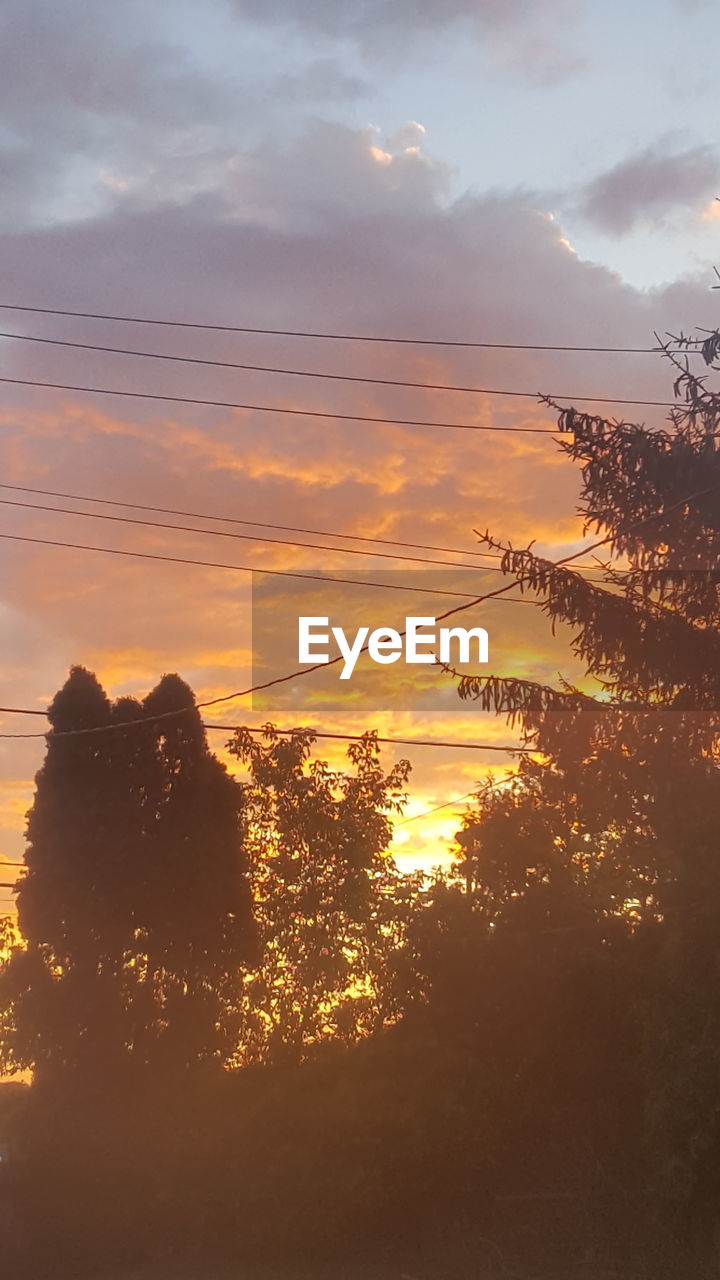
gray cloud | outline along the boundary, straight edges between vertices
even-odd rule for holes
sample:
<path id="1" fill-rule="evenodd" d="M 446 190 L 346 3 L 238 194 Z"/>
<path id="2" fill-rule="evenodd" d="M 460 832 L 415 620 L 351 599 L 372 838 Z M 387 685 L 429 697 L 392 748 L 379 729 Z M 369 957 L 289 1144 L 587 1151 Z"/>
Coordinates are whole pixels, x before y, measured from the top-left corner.
<path id="1" fill-rule="evenodd" d="M 113 188 L 122 189 L 127 181 L 150 180 L 158 165 L 184 173 L 185 190 L 205 188 L 210 173 L 237 147 L 238 137 L 248 141 L 278 124 L 325 106 L 357 101 L 367 90 L 364 82 L 332 57 L 307 56 L 298 66 L 298 58 L 279 49 L 270 69 L 255 36 L 254 44 L 220 6 L 187 8 L 184 23 L 167 0 L 130 0 L 120 6 L 108 0 L 6 0 L 0 8 L 0 175 L 3 186 L 2 221 L 41 222 L 96 214 L 109 204 Z M 204 51 L 193 46 L 194 22 L 201 22 L 214 8 L 221 24 Z"/>
<path id="2" fill-rule="evenodd" d="M 6 0 L 0 16 L 0 171 L 3 181 L 3 219 L 21 215 L 26 219 L 63 216 L 74 195 L 92 212 L 92 190 L 101 169 L 125 165 L 131 156 L 140 159 L 201 127 L 222 111 L 218 88 L 194 66 L 189 53 L 179 45 L 154 39 L 134 0 L 123 8 L 102 0 L 78 5 L 77 0 Z"/>
<path id="3" fill-rule="evenodd" d="M 661 224 L 679 210 L 692 207 L 716 193 L 720 184 L 720 157 L 711 147 L 703 146 L 672 153 L 657 144 L 629 157 L 590 182 L 581 193 L 577 211 L 600 230 L 615 235 L 623 235 L 642 223 Z"/>
<path id="4" fill-rule="evenodd" d="M 300 71 L 279 75 L 272 89 L 273 95 L 279 95 L 281 99 L 289 104 L 314 102 L 319 103 L 348 102 L 365 97 L 369 91 L 368 83 L 355 75 L 348 73 L 333 58 L 326 57 L 314 59 Z"/>
<path id="5" fill-rule="evenodd" d="M 553 83 L 571 73 L 575 59 L 565 54 L 556 36 L 579 12 L 579 0 L 441 0 L 355 0 L 352 4 L 338 0 L 281 0 L 271 5 L 264 0 L 233 0 L 238 12 L 257 23 L 293 25 L 313 37 L 349 41 L 358 47 L 366 57 L 384 62 L 390 54 L 395 58 L 429 34 L 446 31 L 463 22 L 472 26 L 491 44 L 497 43 L 501 66 L 541 83 Z M 502 43 L 504 32 L 524 30 L 544 33 L 533 54 L 531 45 L 518 58 Z"/>
<path id="6" fill-rule="evenodd" d="M 3 186 L 0 268 L 4 297 L 31 304 L 256 326 L 488 340 L 644 345 L 655 329 L 714 323 L 715 295 L 693 280 L 646 296 L 577 257 L 539 200 L 525 191 L 454 197 L 449 167 L 433 155 L 420 125 L 386 121 L 390 135 L 313 118 L 363 96 L 356 50 L 405 71 L 415 35 L 438 34 L 426 47 L 436 53 L 445 30 L 462 39 L 475 27 L 477 58 L 527 78 L 554 82 L 571 71 L 555 44 L 573 0 L 230 0 L 5 0 L 0 7 L 0 164 Z M 473 547 L 472 526 L 489 526 L 520 544 L 534 537 L 548 550 L 575 537 L 576 473 L 547 436 L 486 434 L 346 423 L 4 385 L 0 415 L 0 471 L 7 482 L 301 526 Z M 179 668 L 207 697 L 244 686 L 247 672 L 248 588 L 245 574 L 125 559 L 4 541 L 0 626 L 6 681 L 19 705 L 42 705 L 75 661 L 88 661 L 117 692 L 148 688 L 163 670 Z M 308 342 L 3 313 L 2 329 L 223 360 L 460 385 L 666 398 L 666 368 L 652 360 Z M 535 401 L 289 378 L 0 341 L 0 371 L 4 376 L 382 417 L 533 426 L 550 421 Z M 326 571 L 344 561 L 325 553 L 232 542 L 3 507 L 1 531 L 239 564 Z M 15 805 L 15 780 L 33 775 L 41 748 L 0 745 L 0 835 L 21 844 L 22 806 Z M 348 707 L 348 727 L 363 728 L 362 711 Z M 12 805 L 3 807 L 3 782 L 10 780 Z"/>
<path id="7" fill-rule="evenodd" d="M 495 60 L 503 68 L 540 87 L 552 87 L 574 78 L 588 65 L 588 58 L 569 50 L 551 37 L 543 37 L 537 33 L 524 34 L 521 38 L 515 33 L 498 42 L 495 53 Z"/>
<path id="8" fill-rule="evenodd" d="M 649 296 L 635 291 L 610 272 L 581 261 L 564 240 L 561 228 L 525 193 L 451 198 L 444 165 L 419 151 L 423 131 L 408 124 L 385 143 L 376 133 L 317 123 L 291 140 L 235 147 L 232 166 L 219 154 L 207 169 L 191 159 L 185 187 L 158 164 L 152 180 L 117 196 L 113 206 L 94 215 L 0 232 L 0 268 L 5 296 L 32 304 L 266 327 L 506 341 L 646 344 L 654 328 L 712 323 L 715 297 L 695 282 Z M 576 537 L 577 474 L 548 437 L 426 430 L 87 396 L 5 385 L 0 414 L 0 470 L 6 482 L 294 525 L 473 547 L 472 528 L 487 525 L 520 544 L 534 537 L 549 550 Z M 18 704 L 51 696 L 72 661 L 86 661 L 117 692 L 148 688 L 163 670 L 178 668 L 208 697 L 247 685 L 248 585 L 244 574 L 3 542 L 3 601 L 9 617 L 4 662 Z M 669 378 L 660 362 L 626 357 L 588 360 L 571 354 L 372 347 L 7 315 L 4 329 L 227 360 L 411 380 L 665 399 Z M 13 377 L 369 415 L 499 425 L 548 425 L 548 414 L 531 401 L 285 378 L 0 342 L 0 370 Z M 3 508 L 2 531 L 238 564 L 325 571 L 344 562 L 329 554 L 259 546 Z M 0 754 L 0 781 L 31 775 L 40 755 Z M 348 707 L 347 727 L 362 726 L 362 708 Z M 453 698 L 449 715 L 463 714 Z"/>
<path id="9" fill-rule="evenodd" d="M 555 47 L 556 19 L 572 14 L 576 0 L 410 0 L 359 0 L 355 5 L 326 0 L 284 0 L 270 5 L 254 0 L 189 0 L 180 7 L 169 0 L 91 0 L 6 0 L 0 8 L 0 179 L 3 185 L 1 223 L 45 224 L 103 215 L 128 191 L 152 201 L 165 194 L 184 201 L 223 184 L 223 171 L 264 137 L 298 137 L 307 118 L 358 102 L 369 89 L 357 72 L 358 58 L 338 43 L 338 36 L 381 58 L 405 51 L 417 35 L 447 31 L 462 20 L 478 27 L 499 68 L 542 83 L 556 82 L 577 66 Z M 408 153 L 387 170 L 382 188 L 391 203 L 414 182 L 417 193 L 436 191 L 440 171 Z M 271 173 L 250 158 L 235 182 L 241 209 L 251 207 L 241 188 L 246 184 L 265 205 L 275 199 L 284 179 L 277 165 Z M 328 173 L 332 141 L 326 136 L 326 158 L 287 154 L 285 172 L 301 187 L 310 171 Z M 337 156 L 336 199 L 345 172 L 351 193 L 358 171 L 347 167 L 342 145 Z M 279 41 L 275 27 L 281 21 L 296 29 Z M 332 205 L 329 179 L 317 206 Z"/>
<path id="10" fill-rule="evenodd" d="M 265 0 L 235 0 L 239 9 L 254 20 L 265 22 L 290 22 L 333 35 L 346 36 L 365 41 L 387 30 L 398 30 L 410 35 L 418 28 L 429 30 L 447 26 L 462 18 L 470 18 L 488 27 L 501 27 L 544 14 L 548 8 L 546 0 L 445 0 L 441 5 L 435 0 L 357 0 L 353 5 L 340 3 L 336 0 L 285 0 L 269 6 Z M 567 9 L 569 5 L 563 0 L 563 7 Z"/>

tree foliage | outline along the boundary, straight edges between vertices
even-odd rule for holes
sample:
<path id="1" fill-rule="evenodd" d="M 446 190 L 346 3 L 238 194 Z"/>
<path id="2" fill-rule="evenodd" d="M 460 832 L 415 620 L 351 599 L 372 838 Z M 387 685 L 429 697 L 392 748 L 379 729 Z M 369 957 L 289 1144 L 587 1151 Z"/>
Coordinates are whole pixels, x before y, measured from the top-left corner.
<path id="1" fill-rule="evenodd" d="M 3 1050 L 15 1065 L 33 1067 L 41 1076 L 73 1071 L 98 1077 L 133 1067 L 180 1068 L 221 1057 L 228 1051 L 228 1017 L 243 965 L 250 959 L 253 934 L 251 904 L 239 826 L 241 792 L 209 749 L 190 689 L 176 676 L 166 676 L 142 703 L 125 697 L 111 704 L 93 674 L 76 667 L 48 711 L 52 727 L 27 826 L 26 872 L 18 893 L 19 923 L 26 946 L 15 952 L 2 977 L 2 1003 L 11 1012 L 13 1033 Z"/>
<path id="2" fill-rule="evenodd" d="M 434 1215 L 444 1240 L 488 1239 L 498 1261 L 503 1202 L 514 1205 L 505 1239 L 518 1239 L 524 1212 L 557 1213 L 557 1257 L 567 1262 L 569 1239 L 610 1238 L 619 1222 L 634 1233 L 651 1202 L 672 1222 L 671 1206 L 720 1205 L 720 1012 L 720 799 L 719 400 L 682 359 L 675 364 L 678 409 L 663 431 L 558 408 L 565 453 L 583 469 L 581 512 L 601 554 L 593 582 L 572 567 L 488 537 L 506 574 L 540 603 L 552 625 L 568 627 L 588 678 L 581 688 L 545 685 L 504 674 L 459 679 L 459 695 L 520 724 L 527 748 L 513 774 L 479 789 L 458 833 L 455 864 L 432 879 L 400 875 L 389 853 L 393 817 L 402 807 L 410 764 L 383 769 L 374 734 L 352 745 L 343 769 L 315 758 L 312 731 L 238 730 L 228 747 L 242 779 L 235 783 L 209 753 L 189 689 L 172 676 L 144 701 L 109 701 L 90 673 L 76 669 L 51 709 L 55 729 L 113 728 L 110 734 L 50 738 L 28 830 L 27 873 L 19 897 L 27 951 L 15 951 L 1 983 L 6 1060 L 86 1077 L 135 1061 L 147 1068 L 214 1060 L 249 1069 L 184 1080 L 115 1110 L 79 1090 L 56 1135 L 57 1151 L 82 1129 L 72 1182 L 63 1200 L 47 1172 L 44 1194 L 63 1234 L 74 1197 L 83 1205 L 76 1236 L 85 1240 L 87 1201 L 103 1211 L 95 1170 L 104 1160 L 149 1241 L 155 1239 L 158 1212 L 174 1241 L 227 1239 L 260 1251 L 280 1236 L 291 1255 L 322 1235 L 341 1249 L 373 1232 L 417 1241 Z M 147 1167 L 138 1178 L 126 1129 L 153 1133 Z M 35 1112 L 34 1168 L 48 1170 L 47 1113 Z M 720 333 L 703 339 L 699 350 L 716 367 Z M 552 1233 L 544 1219 L 530 1249 L 535 1275 L 539 1240 Z M 112 1219 L 113 1240 L 124 1240 L 126 1213 Z M 189 1142 L 198 1160 L 182 1161 Z"/>
<path id="3" fill-rule="evenodd" d="M 324 761 L 311 758 L 312 731 L 298 731 L 285 738 L 266 725 L 263 739 L 239 729 L 229 749 L 250 774 L 243 788 L 245 833 L 261 948 L 260 964 L 245 979 L 241 1011 L 240 1060 L 299 1061 L 317 1044 L 332 1040 L 350 1043 L 398 1017 L 408 993 L 400 977 L 404 956 L 404 932 L 417 887 L 415 878 L 400 875 L 387 851 L 392 835 L 392 815 L 400 810 L 409 773 L 408 761 L 401 761 L 386 774 L 381 766 L 377 741 L 370 733 L 348 747 L 349 770 L 330 769 Z"/>
<path id="4" fill-rule="evenodd" d="M 467 820 L 460 842 L 464 876 L 498 940 L 509 930 L 519 948 L 525 935 L 539 948 L 554 934 L 566 965 L 582 939 L 597 955 L 615 953 L 638 1028 L 636 1071 L 643 1078 L 648 1149 L 664 1190 L 687 1204 L 708 1154 L 720 1150 L 715 1092 L 720 1064 L 720 1021 L 714 1012 L 720 918 L 720 595 L 720 456 L 717 447 L 720 401 L 685 364 L 676 362 L 678 407 L 664 431 L 562 409 L 559 428 L 573 435 L 562 447 L 583 468 L 582 511 L 587 529 L 602 535 L 601 584 L 588 582 L 571 564 L 556 564 L 533 553 L 486 539 L 502 552 L 501 568 L 538 599 L 551 622 L 571 627 L 574 650 L 603 691 L 594 697 L 565 685 L 555 689 L 495 676 L 462 678 L 459 694 L 521 721 L 526 742 L 539 754 L 521 761 L 515 783 L 486 798 Z"/>

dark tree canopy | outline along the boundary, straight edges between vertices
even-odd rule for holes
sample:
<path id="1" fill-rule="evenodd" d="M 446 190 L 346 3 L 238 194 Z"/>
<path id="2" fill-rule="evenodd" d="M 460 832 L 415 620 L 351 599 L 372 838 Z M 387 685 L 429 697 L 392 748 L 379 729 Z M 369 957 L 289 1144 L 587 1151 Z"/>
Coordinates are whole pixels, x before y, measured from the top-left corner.
<path id="1" fill-rule="evenodd" d="M 416 878 L 400 874 L 387 849 L 392 837 L 391 816 L 400 810 L 409 773 L 408 761 L 401 761 L 385 774 L 375 736 L 369 733 L 348 748 L 349 768 L 339 771 L 312 757 L 313 732 L 303 730 L 283 738 L 268 724 L 263 739 L 239 729 L 229 750 L 249 770 L 244 792 L 246 838 L 261 946 L 258 968 L 247 979 L 240 1011 L 240 1061 L 300 1061 L 329 1040 L 350 1044 L 398 1017 L 408 999 L 407 976 L 402 977 L 404 931 L 418 887 Z"/>
<path id="2" fill-rule="evenodd" d="M 566 966 L 581 945 L 599 956 L 615 955 L 634 1006 L 652 1161 L 679 1199 L 689 1193 L 705 1152 L 720 1150 L 715 1095 L 720 1062 L 720 1021 L 714 1009 L 720 910 L 720 454 L 717 449 L 720 399 L 676 359 L 678 406 L 667 429 L 661 431 L 560 409 L 559 427 L 573 435 L 562 447 L 583 469 L 582 512 L 587 528 L 602 539 L 601 559 L 625 557 L 625 564 L 600 563 L 604 583 L 590 583 L 570 564 L 563 566 L 487 538 L 502 554 L 502 568 L 539 599 L 551 623 L 570 625 L 574 650 L 604 692 L 593 696 L 564 685 L 553 688 L 497 676 L 460 680 L 459 695 L 521 721 L 525 740 L 541 754 L 521 761 L 515 781 L 480 800 L 460 833 L 462 880 L 485 924 L 521 948 L 528 936 L 539 949 L 554 936 Z"/>
<path id="3" fill-rule="evenodd" d="M 166 676 L 142 703 L 126 697 L 111 704 L 93 674 L 77 666 L 49 709 L 52 731 L 28 820 L 26 874 L 18 894 L 19 923 L 27 949 L 16 952 L 2 979 L 2 998 L 13 1028 L 4 1051 L 13 1063 L 50 1074 L 71 1070 L 114 1073 L 128 1068 L 186 1066 L 220 1057 L 228 1050 L 228 1018 L 243 966 L 252 955 L 252 909 L 240 833 L 241 791 L 209 750 L 191 690 L 178 676 Z M 112 726 L 109 731 L 73 733 Z"/>
<path id="4" fill-rule="evenodd" d="M 389 853 L 394 817 L 403 806 L 410 764 L 384 769 L 373 733 L 352 744 L 343 768 L 315 758 L 312 730 L 238 729 L 228 747 L 242 780 L 235 782 L 209 751 L 191 690 L 172 675 L 144 700 L 109 700 L 92 674 L 76 667 L 50 709 L 53 729 L 28 826 L 27 873 L 18 896 L 26 950 L 15 949 L 0 978 L 0 1065 L 35 1067 L 40 1076 L 81 1079 L 58 1118 L 53 1092 L 41 1090 L 25 1151 L 60 1241 L 71 1217 L 84 1245 L 95 1205 L 101 1255 L 108 1239 L 124 1241 L 131 1218 L 156 1250 L 159 1209 L 177 1251 L 192 1246 L 205 1257 L 222 1236 L 245 1266 L 283 1235 L 287 1258 L 330 1240 L 342 1263 L 369 1238 L 393 1244 L 384 1259 L 395 1269 L 398 1232 L 416 1259 L 436 1226 L 443 1257 L 424 1274 L 607 1275 L 618 1224 L 641 1245 L 633 1276 L 716 1275 L 717 1239 L 710 1267 L 666 1269 L 661 1228 L 670 1224 L 683 1245 L 701 1197 L 720 1222 L 720 941 L 720 399 L 672 351 L 679 407 L 663 431 L 558 409 L 565 453 L 583 469 L 581 513 L 600 553 L 592 582 L 574 567 L 492 539 L 507 577 L 540 604 L 551 624 L 568 628 L 587 677 L 580 688 L 534 682 L 504 673 L 459 679 L 460 696 L 519 724 L 528 747 L 514 773 L 479 788 L 462 821 L 452 865 L 431 875 L 402 876 Z M 84 1082 L 140 1067 L 141 1088 L 90 1096 Z M 720 332 L 697 345 L 715 369 Z M 242 1070 L 168 1073 L 208 1061 Z M 513 1250 L 525 1240 L 530 1254 L 516 1269 Z M 453 1242 L 460 1244 L 455 1268 L 445 1265 Z M 57 1163 L 74 1173 L 58 1188 Z M 13 940 L 0 921 L 0 950 Z"/>

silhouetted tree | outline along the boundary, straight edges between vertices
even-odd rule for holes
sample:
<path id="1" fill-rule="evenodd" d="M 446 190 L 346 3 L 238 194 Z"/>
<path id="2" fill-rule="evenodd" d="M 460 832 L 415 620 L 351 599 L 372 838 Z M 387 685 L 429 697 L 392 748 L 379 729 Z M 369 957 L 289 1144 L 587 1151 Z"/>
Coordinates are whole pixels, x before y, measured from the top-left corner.
<path id="1" fill-rule="evenodd" d="M 176 676 L 166 676 L 143 703 L 125 697 L 112 705 L 91 672 L 76 667 L 48 710 L 52 728 L 28 821 L 25 876 L 18 894 L 19 923 L 26 946 L 15 952 L 2 977 L 0 996 L 13 1030 L 2 1041 L 5 1059 L 43 1075 L 116 1073 L 131 1066 L 178 1069 L 227 1054 L 240 968 L 249 957 L 252 935 L 251 902 L 239 832 L 240 790 L 209 750 L 191 690 Z"/>
<path id="2" fill-rule="evenodd" d="M 676 406 L 667 429 L 657 430 L 559 409 L 559 428 L 572 436 L 562 448 L 583 466 L 582 512 L 587 527 L 602 534 L 607 553 L 627 557 L 628 570 L 600 564 L 604 582 L 591 582 L 575 569 L 485 538 L 502 555 L 501 568 L 538 599 L 552 623 L 570 625 L 575 653 L 603 688 L 602 697 L 498 677 L 460 679 L 459 694 L 521 721 L 525 738 L 545 759 L 522 761 L 516 783 L 502 796 L 487 797 L 462 834 L 465 878 L 500 938 L 505 928 L 522 926 L 540 947 L 544 935 L 566 937 L 561 963 L 566 969 L 581 939 L 623 955 L 623 982 L 636 999 L 635 1015 L 643 1031 L 645 1092 L 653 1161 L 680 1200 L 689 1196 L 707 1153 L 720 1151 L 716 1097 L 720 1068 L 720 1024 L 714 991 L 720 966 L 720 774 L 717 763 L 720 740 L 720 455 L 717 450 L 720 398 L 668 350 L 677 367 Z M 720 338 L 704 350 L 711 361 L 720 349 Z"/>
<path id="3" fill-rule="evenodd" d="M 317 1043 L 331 1039 L 348 1043 L 394 1019 L 403 1007 L 398 967 L 402 962 L 402 939 L 417 886 L 415 878 L 401 875 L 386 851 L 392 836 L 391 814 L 401 808 L 410 765 L 402 760 L 386 774 L 380 766 L 378 744 L 370 733 L 347 749 L 352 770 L 338 771 L 311 757 L 312 731 L 298 731 L 285 738 L 266 725 L 263 741 L 240 729 L 229 751 L 248 768 L 250 777 L 244 788 L 246 842 L 262 950 L 259 968 L 245 980 L 240 1055 L 243 1060 L 301 1060 Z"/>

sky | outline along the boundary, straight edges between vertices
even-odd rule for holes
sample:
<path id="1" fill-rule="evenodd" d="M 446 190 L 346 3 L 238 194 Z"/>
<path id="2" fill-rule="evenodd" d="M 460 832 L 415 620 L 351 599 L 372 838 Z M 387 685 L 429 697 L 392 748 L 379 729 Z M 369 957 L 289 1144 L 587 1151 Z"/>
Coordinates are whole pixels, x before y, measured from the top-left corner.
<path id="1" fill-rule="evenodd" d="M 6 0 L 0 11 L 0 303 L 223 325 L 507 343 L 650 346 L 654 335 L 718 323 L 713 266 L 720 256 L 720 156 L 715 139 L 719 10 L 704 0 L 542 0 L 126 0 Z M 549 435 L 374 425 L 5 384 L 0 401 L 0 483 L 214 515 L 474 550 L 477 528 L 558 556 L 583 545 L 577 472 Z M 670 371 L 657 356 L 478 350 L 353 343 L 167 328 L 1 310 L 0 377 L 357 415 L 515 427 L 552 427 L 552 415 L 535 400 L 316 379 L 147 359 L 25 341 L 9 334 L 353 376 L 580 396 L 669 399 Z M 43 709 L 75 662 L 94 668 L 111 693 L 145 693 L 165 671 L 179 671 L 204 699 L 248 686 L 251 647 L 248 575 L 235 570 L 158 563 L 0 538 L 0 704 Z M 347 571 L 348 556 L 1 506 L 0 533 L 242 565 L 326 573 Z M 333 729 L 504 744 L 515 741 L 506 725 L 451 696 L 431 712 L 417 705 L 332 710 Z M 415 751 L 410 817 L 444 803 L 509 766 L 502 753 Z M 17 862 L 42 741 L 0 740 L 0 858 Z M 493 671 L 549 679 L 575 672 L 569 642 L 496 622 Z M 403 865 L 427 865 L 445 855 L 459 818 L 453 807 L 399 827 L 395 846 Z M 107 513 L 111 508 L 0 489 L 0 498 Z M 412 565 L 356 558 L 355 568 L 408 582 Z M 223 710 L 222 722 L 263 722 L 242 698 Z M 0 732 L 31 732 L 38 724 L 3 714 Z M 660 424 L 664 409 L 617 407 Z M 391 608 L 404 617 L 407 602 L 400 593 Z M 307 720 L 323 724 L 314 702 Z"/>

